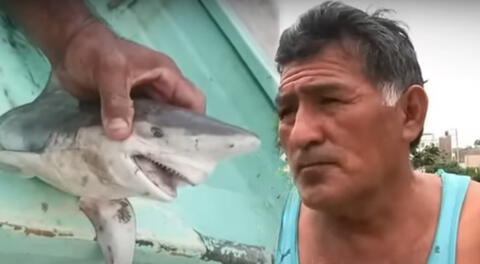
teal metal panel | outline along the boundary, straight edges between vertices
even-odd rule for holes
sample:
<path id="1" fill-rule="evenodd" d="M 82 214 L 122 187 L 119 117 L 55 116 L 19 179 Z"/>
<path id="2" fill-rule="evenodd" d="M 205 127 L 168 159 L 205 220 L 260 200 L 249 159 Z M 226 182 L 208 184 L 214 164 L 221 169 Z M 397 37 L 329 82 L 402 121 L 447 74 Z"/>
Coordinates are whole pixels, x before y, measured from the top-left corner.
<path id="1" fill-rule="evenodd" d="M 251 130 L 259 135 L 263 143 L 259 151 L 221 164 L 205 184 L 194 188 L 185 188 L 180 191 L 178 200 L 168 204 L 136 198 L 131 200 L 137 215 L 138 240 L 135 259 L 135 263 L 230 263 L 212 253 L 216 246 L 232 242 L 262 247 L 271 254 L 275 247 L 283 203 L 291 182 L 282 170 L 283 163 L 279 158 L 279 151 L 276 146 L 276 116 L 272 101 L 276 83 L 270 69 L 257 56 L 252 50 L 253 44 L 246 42 L 242 43 L 242 34 L 228 18 L 232 16 L 215 1 L 125 1 L 117 7 L 110 6 L 108 1 L 91 0 L 92 7 L 119 35 L 168 54 L 174 59 L 182 70 L 207 95 L 207 114 Z M 23 179 L 17 175 L 0 171 L 0 257 L 4 263 L 102 263 L 100 250 L 93 238 L 93 229 L 88 221 L 78 209 L 78 202 L 75 197 L 61 192 L 35 179 Z M 26 103 L 34 99 L 44 87 L 50 68 L 46 59 L 3 19 L 0 26 L 0 114 L 14 106 Z"/>
<path id="2" fill-rule="evenodd" d="M 219 27 L 227 37 L 231 43 L 250 70 L 252 75 L 254 76 L 274 106 L 275 104 L 275 99 L 278 91 L 279 77 L 272 67 L 273 62 L 267 62 L 263 52 L 259 45 L 255 42 L 254 38 L 245 27 L 231 7 L 225 2 L 218 0 L 200 0 Z"/>

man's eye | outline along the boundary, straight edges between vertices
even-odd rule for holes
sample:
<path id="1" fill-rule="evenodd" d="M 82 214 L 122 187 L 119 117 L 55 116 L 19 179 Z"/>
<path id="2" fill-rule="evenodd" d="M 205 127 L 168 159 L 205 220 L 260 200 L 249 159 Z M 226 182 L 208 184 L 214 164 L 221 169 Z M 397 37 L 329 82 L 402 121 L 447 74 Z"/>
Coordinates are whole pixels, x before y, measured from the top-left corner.
<path id="1" fill-rule="evenodd" d="M 151 127 L 151 133 L 152 133 L 154 137 L 159 137 L 159 138 L 163 137 L 164 134 L 161 128 L 157 127 Z"/>
<path id="2" fill-rule="evenodd" d="M 320 101 L 321 104 L 327 104 L 340 103 L 341 101 L 336 98 L 322 98 Z"/>

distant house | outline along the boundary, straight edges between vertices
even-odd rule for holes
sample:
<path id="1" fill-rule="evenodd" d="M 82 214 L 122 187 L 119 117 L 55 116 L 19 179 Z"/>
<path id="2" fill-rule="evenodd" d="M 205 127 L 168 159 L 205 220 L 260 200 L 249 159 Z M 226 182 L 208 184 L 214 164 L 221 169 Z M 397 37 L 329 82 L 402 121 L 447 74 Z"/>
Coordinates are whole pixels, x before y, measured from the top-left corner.
<path id="1" fill-rule="evenodd" d="M 469 147 L 465 148 L 459 149 L 459 164 L 463 167 L 480 167 L 480 147 Z"/>

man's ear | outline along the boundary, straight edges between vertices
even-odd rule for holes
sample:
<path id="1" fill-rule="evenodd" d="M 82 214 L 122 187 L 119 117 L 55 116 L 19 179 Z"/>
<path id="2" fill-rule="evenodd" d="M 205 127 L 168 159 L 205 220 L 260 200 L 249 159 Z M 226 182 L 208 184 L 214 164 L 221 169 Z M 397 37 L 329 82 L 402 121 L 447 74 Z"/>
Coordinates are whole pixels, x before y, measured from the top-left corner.
<path id="1" fill-rule="evenodd" d="M 400 111 L 402 111 L 403 122 L 402 135 L 405 140 L 409 142 L 413 142 L 418 136 L 421 132 L 424 126 L 424 124 L 428 107 L 428 98 L 425 91 L 423 87 L 419 85 L 411 85 L 407 90 L 401 97 Z"/>

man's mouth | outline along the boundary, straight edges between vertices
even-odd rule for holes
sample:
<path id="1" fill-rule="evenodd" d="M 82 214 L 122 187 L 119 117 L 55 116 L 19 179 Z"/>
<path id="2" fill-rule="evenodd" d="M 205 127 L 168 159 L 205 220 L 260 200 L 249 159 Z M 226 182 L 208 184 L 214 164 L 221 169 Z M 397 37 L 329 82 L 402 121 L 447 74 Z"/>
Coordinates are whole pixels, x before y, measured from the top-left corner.
<path id="1" fill-rule="evenodd" d="M 302 164 L 298 166 L 297 166 L 296 170 L 297 174 L 301 173 L 303 171 L 301 170 L 317 167 L 317 168 L 319 167 L 332 166 L 336 164 L 332 162 L 313 162 L 311 163 L 306 164 Z"/>
<path id="2" fill-rule="evenodd" d="M 194 185 L 186 176 L 172 168 L 168 166 L 143 155 L 134 155 L 132 158 L 137 165 L 140 170 L 147 176 L 150 181 L 162 191 L 168 195 L 172 197 L 177 197 L 177 188 L 181 183 L 185 183 L 190 185 Z"/>

